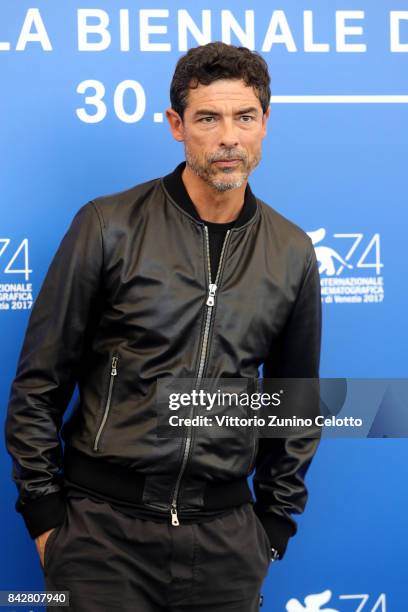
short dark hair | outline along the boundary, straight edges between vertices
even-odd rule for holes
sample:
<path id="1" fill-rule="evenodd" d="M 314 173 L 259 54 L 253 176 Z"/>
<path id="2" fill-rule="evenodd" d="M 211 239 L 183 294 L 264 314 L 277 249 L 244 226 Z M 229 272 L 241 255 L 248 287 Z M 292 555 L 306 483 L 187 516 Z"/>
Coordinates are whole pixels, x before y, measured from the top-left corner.
<path id="1" fill-rule="evenodd" d="M 188 92 L 190 88 L 196 88 L 199 84 L 208 85 L 219 79 L 240 79 L 253 88 L 260 102 L 264 114 L 269 107 L 271 94 L 270 85 L 270 77 L 267 64 L 260 54 L 245 47 L 238 47 L 217 41 L 189 49 L 187 53 L 178 60 L 170 87 L 170 98 L 172 108 L 183 118 L 184 111 L 187 105 Z"/>

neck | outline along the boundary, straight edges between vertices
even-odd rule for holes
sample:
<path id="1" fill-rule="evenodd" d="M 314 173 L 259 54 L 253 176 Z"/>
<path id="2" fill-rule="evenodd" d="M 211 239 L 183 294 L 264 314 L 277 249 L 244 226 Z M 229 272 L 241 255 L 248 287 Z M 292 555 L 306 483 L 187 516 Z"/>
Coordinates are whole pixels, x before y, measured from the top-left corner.
<path id="1" fill-rule="evenodd" d="M 220 192 L 209 185 L 192 171 L 186 163 L 186 165 L 181 176 L 186 189 L 191 199 L 194 204 L 201 219 L 205 221 L 217 223 L 227 223 L 237 219 L 243 206 L 247 181 L 245 181 L 241 187 L 229 190 L 225 192 Z"/>

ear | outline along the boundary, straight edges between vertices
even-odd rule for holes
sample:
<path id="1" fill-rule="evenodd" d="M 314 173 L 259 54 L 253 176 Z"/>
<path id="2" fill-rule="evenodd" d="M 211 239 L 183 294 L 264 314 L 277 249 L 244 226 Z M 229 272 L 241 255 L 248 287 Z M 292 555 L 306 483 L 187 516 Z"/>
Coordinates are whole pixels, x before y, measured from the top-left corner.
<path id="1" fill-rule="evenodd" d="M 262 138 L 264 138 L 265 137 L 267 133 L 267 129 L 268 119 L 269 119 L 271 106 L 270 105 L 264 114 L 263 112 L 262 121 Z"/>
<path id="2" fill-rule="evenodd" d="M 183 122 L 179 114 L 173 109 L 170 107 L 166 109 L 166 116 L 169 123 L 170 129 L 173 136 L 177 141 L 182 142 L 184 139 L 184 129 Z"/>

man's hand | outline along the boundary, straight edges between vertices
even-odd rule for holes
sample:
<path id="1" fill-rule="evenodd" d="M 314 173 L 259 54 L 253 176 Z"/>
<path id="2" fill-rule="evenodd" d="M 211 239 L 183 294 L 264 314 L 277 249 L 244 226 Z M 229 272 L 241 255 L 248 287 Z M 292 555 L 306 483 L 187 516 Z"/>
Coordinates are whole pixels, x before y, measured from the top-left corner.
<path id="1" fill-rule="evenodd" d="M 48 538 L 50 534 L 55 528 L 53 528 L 49 530 L 45 532 L 44 532 L 36 538 L 35 537 L 35 541 L 37 548 L 38 554 L 39 554 L 42 567 L 44 568 L 44 555 L 45 545 Z"/>

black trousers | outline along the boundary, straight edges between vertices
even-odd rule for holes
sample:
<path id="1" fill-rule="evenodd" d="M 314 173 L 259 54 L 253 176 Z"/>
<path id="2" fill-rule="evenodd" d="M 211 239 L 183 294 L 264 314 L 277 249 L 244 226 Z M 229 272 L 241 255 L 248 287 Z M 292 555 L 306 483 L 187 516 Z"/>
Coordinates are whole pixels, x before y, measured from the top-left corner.
<path id="1" fill-rule="evenodd" d="M 70 607 L 47 607 L 48 611 L 107 612 L 256 612 L 260 609 L 261 587 L 268 570 L 270 559 L 268 538 L 250 503 L 234 508 L 229 514 L 201 523 L 173 525 L 128 516 L 112 508 L 108 503 L 94 501 L 87 498 L 68 498 L 65 522 L 53 531 L 46 542 L 44 566 L 45 588 L 49 590 L 64 590 L 70 592 Z"/>

